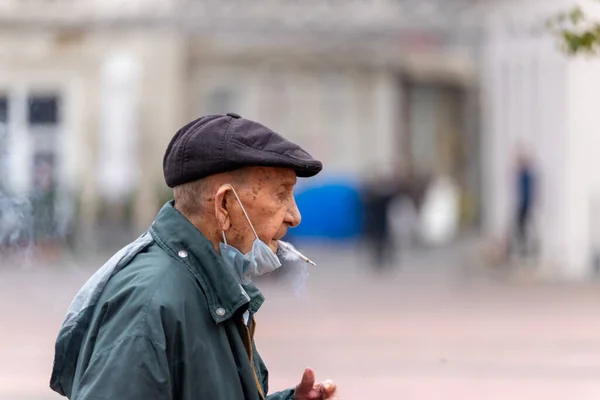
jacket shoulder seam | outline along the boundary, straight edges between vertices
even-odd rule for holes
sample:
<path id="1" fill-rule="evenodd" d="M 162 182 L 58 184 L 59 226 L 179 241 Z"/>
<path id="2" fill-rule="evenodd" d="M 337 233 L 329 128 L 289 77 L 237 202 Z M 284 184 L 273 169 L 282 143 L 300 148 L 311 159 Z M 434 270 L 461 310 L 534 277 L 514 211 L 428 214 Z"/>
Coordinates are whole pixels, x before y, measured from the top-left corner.
<path id="1" fill-rule="evenodd" d="M 151 234 L 157 244 L 173 261 L 179 265 L 184 265 L 186 269 L 197 281 L 200 287 L 203 292 L 210 307 L 215 307 L 216 302 L 215 301 L 213 293 L 209 290 L 202 276 L 197 272 L 192 270 L 187 262 L 178 258 L 174 251 L 161 239 L 159 235 L 151 231 Z"/>
<path id="2" fill-rule="evenodd" d="M 139 327 L 143 324 L 149 326 L 147 319 L 148 312 L 150 305 L 153 301 L 159 289 L 164 277 L 169 271 L 168 267 L 167 269 L 157 276 L 157 280 L 149 298 L 145 303 L 142 310 L 143 315 L 140 321 L 136 324 L 134 329 Z M 141 336 L 146 336 L 144 335 L 138 335 Z"/>
<path id="3" fill-rule="evenodd" d="M 106 348 L 103 349 L 92 357 L 87 365 L 91 365 L 100 357 L 108 353 L 120 344 L 128 340 L 143 339 L 149 342 L 152 346 L 156 348 L 157 343 L 147 335 L 136 334 L 134 335 L 129 335 L 116 341 Z"/>

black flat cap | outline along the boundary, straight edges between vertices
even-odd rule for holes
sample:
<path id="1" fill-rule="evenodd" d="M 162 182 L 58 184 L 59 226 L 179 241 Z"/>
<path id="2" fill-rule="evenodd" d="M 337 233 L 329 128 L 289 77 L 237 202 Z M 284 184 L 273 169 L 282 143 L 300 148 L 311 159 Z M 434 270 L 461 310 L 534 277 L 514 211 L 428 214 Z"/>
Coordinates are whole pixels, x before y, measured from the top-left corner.
<path id="1" fill-rule="evenodd" d="M 181 128 L 172 139 L 167 148 L 163 161 L 163 169 L 166 183 L 170 188 L 212 175 L 252 166 L 276 167 L 294 169 L 298 177 L 311 177 L 322 171 L 322 163 L 316 160 L 299 146 L 287 140 L 279 134 L 259 123 L 243 118 L 236 114 L 230 113 L 226 115 L 208 115 L 195 120 Z"/>

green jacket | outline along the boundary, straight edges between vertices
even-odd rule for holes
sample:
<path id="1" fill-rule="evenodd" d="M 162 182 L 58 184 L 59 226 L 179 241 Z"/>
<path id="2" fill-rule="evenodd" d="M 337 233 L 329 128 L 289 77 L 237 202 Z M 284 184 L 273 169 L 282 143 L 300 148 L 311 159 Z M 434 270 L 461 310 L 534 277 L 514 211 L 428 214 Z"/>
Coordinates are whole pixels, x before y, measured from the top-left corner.
<path id="1" fill-rule="evenodd" d="M 50 385 L 53 390 L 73 400 L 243 400 L 262 400 L 268 391 L 268 370 L 257 352 L 253 339 L 255 326 L 254 317 L 265 299 L 254 285 L 240 285 L 209 241 L 182 215 L 171 204 L 167 203 L 159 213 L 148 232 L 113 256 L 83 287 L 73 300 L 56 342 L 54 365 Z M 290 389 L 267 396 L 267 400 L 290 400 L 294 398 L 294 390 Z M 247 324 L 243 321 L 246 310 L 250 317 Z"/>

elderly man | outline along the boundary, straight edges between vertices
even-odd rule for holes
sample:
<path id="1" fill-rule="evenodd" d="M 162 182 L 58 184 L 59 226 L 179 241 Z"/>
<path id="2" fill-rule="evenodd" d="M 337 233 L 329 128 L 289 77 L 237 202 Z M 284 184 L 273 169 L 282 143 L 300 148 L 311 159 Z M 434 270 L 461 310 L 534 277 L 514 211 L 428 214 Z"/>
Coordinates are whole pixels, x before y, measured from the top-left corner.
<path id="1" fill-rule="evenodd" d="M 308 367 L 295 388 L 268 395 L 268 372 L 254 345 L 255 315 L 265 299 L 252 283 L 252 277 L 273 271 L 285 260 L 303 262 L 307 260 L 288 244 L 280 242 L 288 228 L 298 226 L 301 218 L 293 196 L 296 177 L 311 177 L 321 171 L 322 165 L 301 148 L 261 124 L 230 114 L 201 117 L 180 129 L 167 148 L 163 163 L 166 184 L 173 188 L 174 200 L 163 207 L 146 233 L 112 257 L 84 286 L 73 300 L 57 340 L 51 388 L 70 399 L 91 400 L 175 399 L 180 400 L 247 400 L 327 399 L 334 396 L 337 387 L 330 381 L 315 384 L 315 372 Z"/>

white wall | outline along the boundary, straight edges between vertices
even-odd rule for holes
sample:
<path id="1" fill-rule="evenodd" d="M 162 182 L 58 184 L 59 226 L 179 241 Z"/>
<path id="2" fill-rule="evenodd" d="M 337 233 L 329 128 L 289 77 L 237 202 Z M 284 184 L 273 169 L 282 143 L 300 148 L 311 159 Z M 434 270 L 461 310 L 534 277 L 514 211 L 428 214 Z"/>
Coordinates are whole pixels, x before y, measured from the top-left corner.
<path id="1" fill-rule="evenodd" d="M 591 275 L 592 244 L 598 241 L 600 233 L 591 222 L 597 213 L 592 209 L 600 191 L 600 158 L 596 153 L 600 145 L 598 104 L 600 104 L 600 60 L 570 59 L 558 51 L 555 40 L 543 27 L 545 18 L 555 12 L 569 10 L 570 1 L 556 1 L 542 2 L 532 0 L 526 3 L 499 2 L 490 20 L 482 64 L 482 82 L 484 102 L 484 177 L 486 198 L 485 227 L 489 235 L 505 235 L 513 220 L 513 185 L 511 171 L 515 147 L 521 141 L 530 145 L 540 176 L 540 199 L 536 225 L 541 241 L 541 272 L 547 276 L 565 279 L 583 279 Z M 589 8 L 592 17 L 600 19 L 600 7 Z"/>
<path id="2" fill-rule="evenodd" d="M 567 221 L 566 232 L 569 238 L 569 245 L 566 250 L 568 259 L 572 266 L 570 273 L 575 276 L 585 276 L 590 273 L 590 263 L 592 256 L 592 246 L 595 242 L 593 224 L 599 221 L 593 221 L 594 208 L 598 209 L 597 197 L 600 192 L 600 157 L 598 152 L 600 148 L 600 59 L 596 58 L 588 59 L 581 58 L 571 61 L 568 68 L 567 115 L 567 122 L 568 144 L 566 148 L 568 164 L 566 184 Z M 600 18 L 600 10 L 596 8 L 594 18 Z"/>

